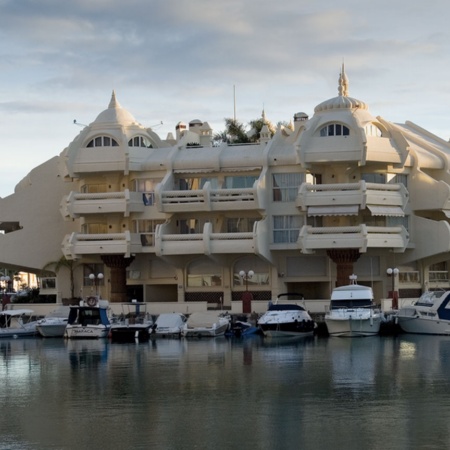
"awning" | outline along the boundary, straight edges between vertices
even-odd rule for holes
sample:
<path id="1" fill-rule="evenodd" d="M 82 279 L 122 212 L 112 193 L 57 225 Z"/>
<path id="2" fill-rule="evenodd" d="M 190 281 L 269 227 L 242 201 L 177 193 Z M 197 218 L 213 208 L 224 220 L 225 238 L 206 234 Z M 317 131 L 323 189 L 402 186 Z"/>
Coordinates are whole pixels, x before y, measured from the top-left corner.
<path id="1" fill-rule="evenodd" d="M 308 207 L 308 216 L 330 216 L 351 215 L 358 215 L 359 207 L 358 205 L 347 205 L 335 206 L 329 205 L 331 206 L 312 206 Z"/>
<path id="2" fill-rule="evenodd" d="M 406 215 L 405 214 L 402 208 L 398 206 L 394 206 L 372 205 L 367 205 L 367 207 L 371 212 L 373 216 L 388 216 L 403 217 Z"/>

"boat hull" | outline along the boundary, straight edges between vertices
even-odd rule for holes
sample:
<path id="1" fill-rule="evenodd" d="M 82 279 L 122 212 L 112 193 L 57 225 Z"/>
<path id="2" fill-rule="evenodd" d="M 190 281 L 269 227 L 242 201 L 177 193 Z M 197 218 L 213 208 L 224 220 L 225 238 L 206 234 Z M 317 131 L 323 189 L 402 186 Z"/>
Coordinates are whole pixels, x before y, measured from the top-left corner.
<path id="1" fill-rule="evenodd" d="M 325 322 L 330 336 L 345 337 L 358 337 L 375 336 L 379 334 L 381 323 L 381 319 L 380 315 L 375 317 L 362 319 L 354 318 L 339 318 L 325 317 Z"/>
<path id="2" fill-rule="evenodd" d="M 100 326 L 91 326 L 71 325 L 67 325 L 65 335 L 69 339 L 94 339 L 105 338 L 108 336 L 110 327 Z"/>
<path id="3" fill-rule="evenodd" d="M 110 336 L 112 342 L 146 342 L 149 340 L 151 333 L 151 325 L 135 325 L 125 326 L 127 325 L 120 326 L 122 325 L 115 326 L 113 325 L 110 330 Z"/>
<path id="4" fill-rule="evenodd" d="M 38 335 L 36 328 L 25 329 L 19 328 L 21 329 L 17 329 L 11 328 L 11 329 L 4 330 L 6 329 L 0 329 L 0 338 L 8 338 L 29 337 L 33 337 Z"/>
<path id="5" fill-rule="evenodd" d="M 45 325 L 41 324 L 37 325 L 37 330 L 39 334 L 43 337 L 63 337 L 65 333 L 67 323 L 63 323 L 65 324 L 51 324 L 53 325 L 47 324 Z"/>
<path id="6" fill-rule="evenodd" d="M 281 324 L 281 326 L 268 325 L 260 326 L 261 331 L 265 337 L 276 338 L 289 337 L 293 337 L 295 336 L 300 337 L 304 336 L 306 337 L 314 335 L 314 329 L 307 331 L 300 331 L 296 330 L 289 324 Z"/>
<path id="7" fill-rule="evenodd" d="M 402 331 L 406 333 L 417 334 L 440 335 L 450 335 L 450 321 L 435 319 L 437 320 L 429 319 L 425 319 L 418 317 L 397 317 L 398 324 Z"/>

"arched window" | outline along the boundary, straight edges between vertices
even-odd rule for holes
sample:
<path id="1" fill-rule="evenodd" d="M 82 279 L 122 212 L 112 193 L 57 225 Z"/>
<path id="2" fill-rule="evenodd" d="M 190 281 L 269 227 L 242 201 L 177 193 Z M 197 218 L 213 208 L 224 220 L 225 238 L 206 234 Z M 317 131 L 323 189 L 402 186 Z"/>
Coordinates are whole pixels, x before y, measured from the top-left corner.
<path id="1" fill-rule="evenodd" d="M 241 271 L 248 273 L 250 270 L 253 271 L 253 276 L 247 280 L 249 286 L 270 285 L 270 266 L 266 263 L 257 258 L 253 257 L 245 257 L 236 262 L 233 269 L 233 286 L 245 286 L 246 281 L 239 275 Z"/>
<path id="2" fill-rule="evenodd" d="M 147 137 L 143 136 L 136 136 L 134 137 L 128 141 L 128 146 L 131 147 L 136 147 L 153 148 L 151 143 L 149 139 Z"/>
<path id="3" fill-rule="evenodd" d="M 97 147 L 114 146 L 112 147 L 118 146 L 118 144 L 116 140 L 108 136 L 97 136 L 97 137 L 91 140 L 87 145 L 87 147 Z"/>
<path id="4" fill-rule="evenodd" d="M 218 265 L 213 263 L 209 260 L 203 259 L 205 260 L 197 260 L 190 263 L 187 269 L 187 283 L 188 287 L 207 287 L 222 286 L 222 268 Z"/>
<path id="5" fill-rule="evenodd" d="M 325 126 L 320 129 L 320 135 L 321 137 L 330 136 L 348 136 L 350 135 L 350 131 L 348 127 L 344 125 L 336 123 L 332 123 Z"/>
<path id="6" fill-rule="evenodd" d="M 366 134 L 366 136 L 381 137 L 382 137 L 382 132 L 375 124 L 371 123 L 367 125 L 366 125 L 364 129 Z"/>

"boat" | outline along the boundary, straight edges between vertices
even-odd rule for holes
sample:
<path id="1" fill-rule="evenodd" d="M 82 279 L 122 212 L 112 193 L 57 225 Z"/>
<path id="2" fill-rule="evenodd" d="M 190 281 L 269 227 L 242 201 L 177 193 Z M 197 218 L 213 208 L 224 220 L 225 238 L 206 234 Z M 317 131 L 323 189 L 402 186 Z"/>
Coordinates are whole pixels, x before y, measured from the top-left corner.
<path id="1" fill-rule="evenodd" d="M 425 291 L 415 303 L 401 307 L 395 315 L 394 318 L 403 332 L 407 333 L 437 335 L 450 335 L 450 291 L 438 290 L 440 291 Z"/>
<path id="2" fill-rule="evenodd" d="M 65 334 L 64 336 L 69 339 L 93 339 L 104 338 L 108 336 L 111 326 L 108 315 L 109 302 L 106 300 L 101 300 L 96 297 L 90 297 L 86 300 L 81 300 L 79 306 L 70 306 L 70 310 L 67 324 Z"/>
<path id="3" fill-rule="evenodd" d="M 255 326 L 248 322 L 244 320 L 236 320 L 231 322 L 231 325 L 229 329 L 226 333 L 226 336 L 233 337 L 244 337 L 261 333 L 259 327 Z"/>
<path id="4" fill-rule="evenodd" d="M 208 311 L 206 312 L 195 312 L 191 314 L 185 323 L 182 330 L 182 336 L 187 337 L 212 337 L 223 336 L 230 326 L 230 316 L 226 313 L 215 311 Z"/>
<path id="5" fill-rule="evenodd" d="M 295 297 L 303 299 L 301 295 L 293 293 L 284 293 L 279 295 L 275 301 L 270 301 L 268 309 L 258 320 L 258 326 L 265 337 L 281 337 L 304 336 L 312 336 L 316 327 L 315 323 L 305 308 L 297 303 L 280 303 L 281 297 Z"/>
<path id="6" fill-rule="evenodd" d="M 0 312 L 0 338 L 13 338 L 33 336 L 39 335 L 36 328 L 37 320 L 32 320 L 34 311 L 29 309 L 19 309 L 13 310 L 5 310 Z"/>
<path id="7" fill-rule="evenodd" d="M 50 313 L 42 319 L 38 319 L 36 328 L 39 334 L 43 337 L 63 337 L 67 326 L 70 309 L 68 306 L 61 306 Z"/>
<path id="8" fill-rule="evenodd" d="M 380 309 L 375 306 L 373 292 L 371 287 L 360 285 L 356 283 L 356 275 L 352 280 L 351 284 L 334 288 L 331 295 L 330 305 L 324 319 L 330 336 L 349 337 L 361 337 L 378 335 L 380 331 L 380 327 L 383 320 L 383 314 Z"/>
<path id="9" fill-rule="evenodd" d="M 180 313 L 162 313 L 157 318 L 153 327 L 153 334 L 157 337 L 181 337 L 181 333 L 183 328 L 186 321 L 186 316 Z"/>
<path id="10" fill-rule="evenodd" d="M 148 341 L 152 330 L 153 321 L 150 315 L 147 311 L 147 302 L 142 302 L 133 301 L 131 302 L 123 303 L 122 306 L 123 311 L 120 317 L 120 319 L 111 323 L 110 333 L 111 341 L 116 342 L 144 342 Z"/>

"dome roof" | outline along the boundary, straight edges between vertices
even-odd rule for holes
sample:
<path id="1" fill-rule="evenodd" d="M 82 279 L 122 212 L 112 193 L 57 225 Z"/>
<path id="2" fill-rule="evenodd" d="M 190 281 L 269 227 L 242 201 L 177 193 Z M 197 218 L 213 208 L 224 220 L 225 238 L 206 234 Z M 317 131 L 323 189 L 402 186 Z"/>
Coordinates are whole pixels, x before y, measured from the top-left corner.
<path id="1" fill-rule="evenodd" d="M 111 99 L 107 109 L 100 113 L 97 117 L 94 122 L 96 124 L 117 124 L 124 125 L 137 124 L 136 119 L 127 110 L 123 108 L 116 99 L 115 93 L 113 90 Z"/>
<path id="2" fill-rule="evenodd" d="M 361 109 L 368 110 L 368 105 L 365 103 L 357 99 L 348 96 L 348 79 L 345 73 L 344 69 L 344 65 L 342 65 L 342 70 L 339 77 L 339 81 L 338 90 L 339 94 L 338 96 L 325 101 L 321 103 L 315 107 L 315 113 L 329 110 L 340 109 L 353 109 L 357 108 Z"/>

